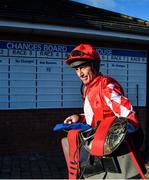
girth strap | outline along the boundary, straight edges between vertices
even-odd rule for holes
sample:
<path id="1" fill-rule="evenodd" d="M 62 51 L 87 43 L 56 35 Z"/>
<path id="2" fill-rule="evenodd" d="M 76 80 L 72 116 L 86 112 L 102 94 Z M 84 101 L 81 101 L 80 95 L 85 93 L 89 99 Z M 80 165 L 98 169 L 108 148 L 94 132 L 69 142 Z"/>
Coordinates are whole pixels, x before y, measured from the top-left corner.
<path id="1" fill-rule="evenodd" d="M 92 155 L 98 156 L 101 157 L 104 155 L 104 145 L 106 137 L 110 128 L 112 123 L 113 123 L 115 119 L 113 118 L 114 119 L 110 119 L 107 121 L 102 121 L 99 125 L 95 133 L 94 138 L 92 143 L 91 154 Z"/>
<path id="2" fill-rule="evenodd" d="M 79 130 L 69 130 L 67 137 L 68 138 L 69 152 L 69 159 L 70 161 L 68 163 L 69 179 L 77 179 L 78 176 L 79 178 L 80 172 L 80 168 L 79 163 L 80 153 L 79 142 L 78 133 L 81 131 Z"/>

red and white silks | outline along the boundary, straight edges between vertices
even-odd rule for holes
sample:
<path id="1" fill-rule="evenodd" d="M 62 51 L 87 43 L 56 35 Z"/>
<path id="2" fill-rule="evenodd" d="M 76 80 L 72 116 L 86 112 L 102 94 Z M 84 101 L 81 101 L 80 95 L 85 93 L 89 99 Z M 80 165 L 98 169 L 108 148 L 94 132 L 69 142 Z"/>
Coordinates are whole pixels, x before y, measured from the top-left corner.
<path id="1" fill-rule="evenodd" d="M 84 87 L 84 98 L 83 96 L 84 102 L 84 112 L 87 125 L 88 124 L 92 126 L 95 126 L 99 120 L 102 121 L 110 121 L 108 120 L 113 119 L 116 117 L 123 117 L 128 118 L 130 122 L 134 125 L 134 127 L 138 128 L 139 124 L 137 119 L 136 118 L 135 113 L 132 106 L 130 102 L 124 95 L 122 88 L 119 83 L 110 77 L 101 75 L 99 75 L 88 85 Z"/>
<path id="2" fill-rule="evenodd" d="M 116 117 L 123 117 L 128 118 L 129 122 L 133 124 L 135 128 L 139 128 L 139 124 L 134 112 L 131 104 L 129 100 L 125 97 L 122 89 L 119 83 L 110 77 L 99 75 L 88 85 L 84 87 L 84 98 L 83 96 L 84 104 L 84 111 L 85 117 L 82 118 L 82 121 L 86 120 L 86 123 L 92 126 L 93 127 L 97 125 L 99 120 L 101 122 L 95 134 L 94 139 L 92 145 L 91 154 L 93 155 L 102 157 L 103 153 L 103 146 L 109 129 L 115 118 Z M 80 154 L 79 153 L 79 148 L 78 134 L 81 130 L 69 130 L 67 138 L 68 138 L 69 154 L 69 161 L 67 157 L 67 163 L 69 174 L 69 179 L 78 179 L 76 178 L 80 176 L 79 158 Z M 133 155 L 132 158 L 133 160 Z"/>

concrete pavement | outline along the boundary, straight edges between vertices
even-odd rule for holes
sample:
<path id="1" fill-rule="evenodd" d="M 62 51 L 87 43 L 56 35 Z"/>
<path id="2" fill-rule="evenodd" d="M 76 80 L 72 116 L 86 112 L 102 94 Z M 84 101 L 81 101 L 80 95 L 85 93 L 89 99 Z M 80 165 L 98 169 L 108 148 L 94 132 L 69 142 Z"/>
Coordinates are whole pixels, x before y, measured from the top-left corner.
<path id="1" fill-rule="evenodd" d="M 23 154 L 19 155 L 6 155 L 0 156 L 0 179 L 66 179 L 67 177 L 66 165 L 63 156 L 56 155 L 52 154 L 32 154 L 28 155 Z"/>
<path id="2" fill-rule="evenodd" d="M 62 153 L 39 154 L 36 153 L 32 154 L 28 154 L 12 155 L 6 155 L 0 156 L 0 179 L 67 179 L 67 172 L 65 160 Z M 149 163 L 146 163 L 147 170 L 148 172 L 146 175 L 147 178 L 149 178 Z"/>

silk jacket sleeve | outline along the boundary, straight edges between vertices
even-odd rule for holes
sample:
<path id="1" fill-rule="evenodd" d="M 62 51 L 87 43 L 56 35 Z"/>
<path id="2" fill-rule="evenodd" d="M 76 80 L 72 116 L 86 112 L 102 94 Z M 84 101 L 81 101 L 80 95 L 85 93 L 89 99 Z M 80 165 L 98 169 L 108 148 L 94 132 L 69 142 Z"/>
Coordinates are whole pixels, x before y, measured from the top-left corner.
<path id="1" fill-rule="evenodd" d="M 120 85 L 116 81 L 111 78 L 105 80 L 103 87 L 103 93 L 105 101 L 108 107 L 112 110 L 116 117 L 123 117 L 128 118 L 131 123 L 137 128 L 138 128 L 139 124 L 137 119 L 133 110 L 133 108 L 129 100 L 129 99 L 124 96 L 123 91 Z"/>

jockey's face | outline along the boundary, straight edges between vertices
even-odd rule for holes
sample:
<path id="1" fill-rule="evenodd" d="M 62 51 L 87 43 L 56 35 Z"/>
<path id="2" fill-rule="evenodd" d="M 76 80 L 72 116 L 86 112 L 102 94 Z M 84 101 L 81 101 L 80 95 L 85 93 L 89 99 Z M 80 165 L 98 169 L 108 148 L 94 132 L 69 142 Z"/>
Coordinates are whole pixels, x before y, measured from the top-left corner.
<path id="1" fill-rule="evenodd" d="M 75 69 L 76 73 L 80 79 L 83 83 L 85 85 L 87 85 L 95 78 L 96 74 L 91 65 L 87 64 L 85 65 L 80 66 L 76 68 Z"/>

